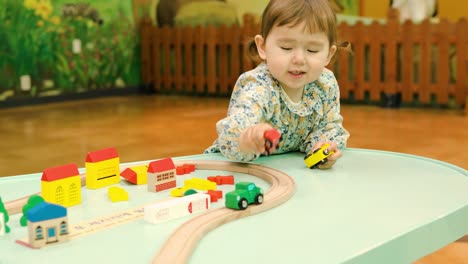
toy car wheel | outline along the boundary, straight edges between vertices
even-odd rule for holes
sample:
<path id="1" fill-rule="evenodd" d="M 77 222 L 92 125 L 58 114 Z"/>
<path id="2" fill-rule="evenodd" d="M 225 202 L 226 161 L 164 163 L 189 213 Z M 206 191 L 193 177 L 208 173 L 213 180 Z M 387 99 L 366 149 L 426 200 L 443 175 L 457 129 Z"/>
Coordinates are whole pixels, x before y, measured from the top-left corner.
<path id="1" fill-rule="evenodd" d="M 322 160 L 318 163 L 323 164 L 325 163 L 329 160 L 327 158 L 326 158 Z"/>
<path id="2" fill-rule="evenodd" d="M 244 198 L 245 199 L 241 199 L 238 204 L 239 209 L 243 210 L 247 208 L 248 207 L 248 203 L 246 199 Z"/>
<path id="3" fill-rule="evenodd" d="M 256 204 L 262 204 L 264 200 L 264 198 L 263 194 L 260 194 L 256 196 L 255 201 Z"/>

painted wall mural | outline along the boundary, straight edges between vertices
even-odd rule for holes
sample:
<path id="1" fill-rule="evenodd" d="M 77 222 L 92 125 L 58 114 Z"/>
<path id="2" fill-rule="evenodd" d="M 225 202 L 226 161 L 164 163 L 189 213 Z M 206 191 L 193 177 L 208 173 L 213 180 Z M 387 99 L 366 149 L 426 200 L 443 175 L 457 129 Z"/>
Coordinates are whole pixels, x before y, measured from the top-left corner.
<path id="1" fill-rule="evenodd" d="M 95 0 L 0 0 L 0 102 L 14 98 L 32 98 L 89 92 L 103 90 L 103 91 L 142 86 L 140 67 L 140 54 L 138 30 L 136 26 L 143 15 L 148 14 L 155 23 L 184 26 L 232 24 L 240 24 L 244 13 L 248 12 L 260 15 L 269 0 L 259 0 L 254 2 L 246 0 Z M 357 6 L 357 0 L 337 0 L 336 4 L 349 12 Z"/>
<path id="2" fill-rule="evenodd" d="M 0 0 L 0 78 L 0 100 L 5 100 L 11 97 L 35 97 L 82 92 L 98 89 L 114 89 L 139 85 L 140 81 L 138 36 L 134 26 L 130 1 L 90 0 L 86 2 L 72 2 L 64 0 Z"/>

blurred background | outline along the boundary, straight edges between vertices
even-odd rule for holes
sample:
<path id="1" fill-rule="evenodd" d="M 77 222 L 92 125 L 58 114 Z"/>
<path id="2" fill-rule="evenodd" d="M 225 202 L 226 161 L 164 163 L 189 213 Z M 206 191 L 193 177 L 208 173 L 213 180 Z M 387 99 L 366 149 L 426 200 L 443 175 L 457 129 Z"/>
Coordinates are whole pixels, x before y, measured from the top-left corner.
<path id="1" fill-rule="evenodd" d="M 72 163 L 84 168 L 84 159 L 89 151 L 112 147 L 118 150 L 122 163 L 202 153 L 216 139 L 215 123 L 225 116 L 233 83 L 241 72 L 254 67 L 256 63 L 243 56 L 245 40 L 258 32 L 258 24 L 267 0 L 188 1 L 136 0 L 89 0 L 85 2 L 62 0 L 0 0 L 0 118 L 0 177 L 42 172 L 45 168 Z M 406 153 L 450 163 L 464 169 L 468 168 L 468 55 L 467 33 L 468 1 L 441 0 L 413 11 L 406 1 L 366 0 L 336 0 L 330 2 L 337 13 L 342 38 L 351 42 L 353 49 L 351 54 L 340 53 L 336 64 L 330 65 L 340 82 L 344 126 L 352 133 L 347 147 L 374 149 Z M 464 238 L 420 260 L 415 263 L 468 263 L 468 244 Z"/>

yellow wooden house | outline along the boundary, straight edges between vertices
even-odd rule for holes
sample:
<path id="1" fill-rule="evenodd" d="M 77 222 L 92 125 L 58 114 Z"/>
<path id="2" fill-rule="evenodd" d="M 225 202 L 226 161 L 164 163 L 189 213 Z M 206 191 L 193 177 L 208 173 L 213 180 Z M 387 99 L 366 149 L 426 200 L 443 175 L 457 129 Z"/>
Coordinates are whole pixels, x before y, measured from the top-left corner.
<path id="1" fill-rule="evenodd" d="M 116 184 L 120 182 L 120 170 L 119 166 L 120 162 L 119 156 L 115 148 L 108 148 L 88 153 L 85 164 L 86 168 L 86 184 L 87 188 L 92 189 L 96 189 L 111 185 Z"/>
<path id="2" fill-rule="evenodd" d="M 66 165 L 44 169 L 41 180 L 41 195 L 45 201 L 67 207 L 73 206 L 81 203 L 81 182 L 77 164 L 68 164 Z"/>

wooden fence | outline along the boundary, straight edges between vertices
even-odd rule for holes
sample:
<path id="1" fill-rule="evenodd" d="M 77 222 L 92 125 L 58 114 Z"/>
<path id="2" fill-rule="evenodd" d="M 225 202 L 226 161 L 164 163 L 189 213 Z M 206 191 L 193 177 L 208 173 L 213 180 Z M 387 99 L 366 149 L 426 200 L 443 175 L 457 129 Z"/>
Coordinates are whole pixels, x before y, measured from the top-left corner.
<path id="1" fill-rule="evenodd" d="M 400 24 L 393 14 L 389 16 L 385 24 L 374 22 L 368 26 L 360 22 L 351 26 L 344 23 L 339 25 L 339 39 L 351 42 L 352 51 L 338 51 L 336 62 L 329 66 L 335 73 L 339 82 L 342 100 L 370 103 L 380 103 L 384 95 L 397 95 L 401 97 L 401 103 L 409 105 L 449 106 L 459 108 L 467 105 L 468 97 L 468 23 L 463 19 L 454 24 L 442 19 L 439 24 L 426 21 L 421 24 L 406 23 Z M 151 85 L 155 91 L 161 93 L 228 96 L 240 73 L 255 67 L 256 63 L 247 56 L 247 41 L 259 32 L 259 25 L 253 24 L 253 18 L 247 16 L 242 27 L 233 27 L 182 28 L 154 27 L 148 19 L 143 19 L 141 28 L 142 68 L 142 76 L 145 83 Z"/>

